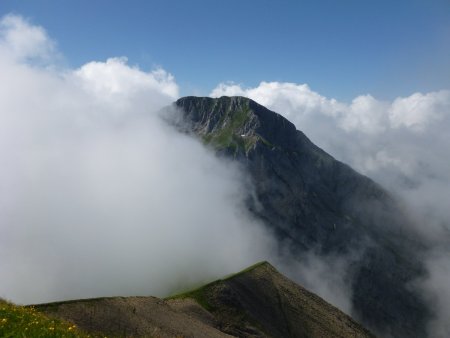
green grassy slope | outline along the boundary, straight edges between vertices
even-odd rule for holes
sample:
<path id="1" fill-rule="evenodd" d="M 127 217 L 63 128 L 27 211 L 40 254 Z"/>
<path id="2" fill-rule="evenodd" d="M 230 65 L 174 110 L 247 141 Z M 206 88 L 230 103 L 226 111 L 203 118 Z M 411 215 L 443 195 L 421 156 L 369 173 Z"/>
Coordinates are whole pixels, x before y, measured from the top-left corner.
<path id="1" fill-rule="evenodd" d="M 11 303 L 4 300 L 0 299 L 0 337 L 9 337 L 14 338 L 18 337 L 47 338 L 61 338 L 65 337 L 70 338 L 75 338 L 98 337 L 96 336 L 86 334 L 81 331 L 73 324 L 69 322 L 57 319 L 51 318 L 39 312 L 33 307 L 19 306 Z"/>

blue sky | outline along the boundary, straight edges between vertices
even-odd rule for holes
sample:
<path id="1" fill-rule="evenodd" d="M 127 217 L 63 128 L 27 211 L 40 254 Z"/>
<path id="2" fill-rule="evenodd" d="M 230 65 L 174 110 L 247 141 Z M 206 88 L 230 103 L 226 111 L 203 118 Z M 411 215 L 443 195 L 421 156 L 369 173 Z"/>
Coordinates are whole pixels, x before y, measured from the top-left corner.
<path id="1" fill-rule="evenodd" d="M 369 0 L 271 1 L 207 1 L 203 0 L 183 1 L 107 1 L 103 0 L 91 1 L 19 1 L 1 0 L 0 14 L 13 13 L 27 17 L 33 24 L 42 25 L 56 42 L 68 65 L 76 67 L 93 60 L 103 61 L 109 57 L 126 55 L 131 63 L 147 70 L 160 66 L 174 75 L 183 95 L 206 95 L 221 82 L 232 81 L 245 86 L 256 86 L 262 81 L 306 83 L 313 89 L 326 96 L 348 101 L 358 95 L 369 93 L 381 99 L 391 99 L 398 96 L 405 96 L 417 91 L 424 92 L 450 88 L 450 0 L 373 1 Z"/>
<path id="2" fill-rule="evenodd" d="M 239 175 L 205 151 L 200 144 L 161 125 L 157 111 L 183 95 L 244 95 L 289 119 L 294 125 L 325 151 L 381 184 L 403 200 L 430 246 L 437 245 L 425 263 L 430 277 L 421 283 L 438 316 L 429 337 L 450 336 L 450 262 L 448 254 L 450 175 L 450 0 L 376 0 L 252 1 L 246 0 L 210 1 L 16 0 L 0 0 L 0 157 L 6 165 L 0 166 L 0 296 L 25 303 L 128 294 L 169 294 L 170 281 L 213 279 L 192 268 L 209 266 L 216 277 L 264 259 L 249 241 L 262 238 L 257 233 L 239 232 L 241 208 Z M 109 234 L 99 256 L 97 238 Z M 332 290 L 324 290 L 335 301 L 335 282 Z M 95 285 L 109 275 L 109 285 Z M 206 234 L 211 234 L 212 241 L 199 241 Z M 329 266 L 319 264 L 318 275 Z M 263 240 L 262 251 L 267 251 L 267 242 Z M 211 228 L 211 216 L 218 220 Z M 237 85 L 223 85 L 230 80 Z"/>

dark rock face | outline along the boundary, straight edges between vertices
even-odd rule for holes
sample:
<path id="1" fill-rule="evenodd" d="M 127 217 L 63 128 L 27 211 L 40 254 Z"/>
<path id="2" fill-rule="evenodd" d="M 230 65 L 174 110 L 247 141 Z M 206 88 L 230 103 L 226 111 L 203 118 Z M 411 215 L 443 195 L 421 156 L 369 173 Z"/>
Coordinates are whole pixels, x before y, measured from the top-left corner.
<path id="1" fill-rule="evenodd" d="M 239 273 L 230 277 L 213 282 L 189 293 L 180 296 L 184 299 L 189 298 L 200 299 L 214 317 L 219 328 L 224 332 L 233 336 L 242 337 L 290 337 L 294 338 L 329 337 L 358 337 L 365 338 L 374 337 L 371 333 L 347 315 L 319 297 L 293 282 L 281 274 L 267 262 L 262 262 Z"/>
<path id="2" fill-rule="evenodd" d="M 399 204 L 379 185 L 335 159 L 316 146 L 288 120 L 249 99 L 241 97 L 222 97 L 217 99 L 192 97 L 184 97 L 175 102 L 183 123 L 179 125 L 195 134 L 220 154 L 241 163 L 251 177 L 256 193 L 257 201 L 249 197 L 248 204 L 249 210 L 275 232 L 280 242 L 290 246 L 292 255 L 299 257 L 308 250 L 314 250 L 322 255 L 346 254 L 359 251 L 359 257 L 352 262 L 348 277 L 353 293 L 352 303 L 356 318 L 366 326 L 383 335 L 388 334 L 397 337 L 423 337 L 430 314 L 421 297 L 410 288 L 411 281 L 423 275 L 424 269 L 418 258 L 425 249 L 409 226 L 410 222 Z"/>

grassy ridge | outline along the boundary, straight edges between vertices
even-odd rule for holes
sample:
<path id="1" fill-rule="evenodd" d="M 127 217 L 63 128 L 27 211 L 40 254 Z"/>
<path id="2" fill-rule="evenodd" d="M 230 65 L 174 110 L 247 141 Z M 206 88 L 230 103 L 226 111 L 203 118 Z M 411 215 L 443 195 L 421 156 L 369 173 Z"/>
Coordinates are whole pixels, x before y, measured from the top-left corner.
<path id="1" fill-rule="evenodd" d="M 165 298 L 166 300 L 175 299 L 180 299 L 191 298 L 197 301 L 197 303 L 205 309 L 209 311 L 215 311 L 214 307 L 209 303 L 205 294 L 207 288 L 213 285 L 233 278 L 243 274 L 251 271 L 263 265 L 270 264 L 266 261 L 262 261 L 236 273 L 231 274 L 226 276 L 222 278 L 206 284 L 200 287 L 184 292 L 170 296 Z"/>
<path id="2" fill-rule="evenodd" d="M 99 336 L 86 334 L 79 330 L 74 324 L 64 321 L 48 317 L 45 315 L 39 312 L 33 307 L 15 305 L 4 300 L 0 299 L 0 337 L 9 338 L 13 338 L 20 337 L 24 338 L 28 337 L 39 338 L 64 338 L 62 337 L 74 338 L 101 337 Z"/>

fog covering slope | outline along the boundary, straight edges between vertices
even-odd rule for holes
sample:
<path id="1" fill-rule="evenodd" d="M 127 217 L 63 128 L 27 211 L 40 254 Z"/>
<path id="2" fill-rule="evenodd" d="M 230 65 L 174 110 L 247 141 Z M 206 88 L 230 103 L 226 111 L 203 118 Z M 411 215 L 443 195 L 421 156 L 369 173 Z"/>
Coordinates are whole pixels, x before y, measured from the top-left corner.
<path id="1" fill-rule="evenodd" d="M 255 197 L 248 196 L 247 205 L 256 217 L 275 233 L 279 241 L 281 254 L 294 258 L 301 262 L 312 253 L 317 257 L 323 257 L 326 266 L 350 286 L 348 292 L 352 314 L 368 327 L 383 335 L 392 335 L 396 337 L 425 336 L 427 323 L 431 316 L 431 310 L 425 303 L 425 296 L 410 285 L 427 274 L 421 259 L 427 248 L 420 236 L 411 225 L 412 221 L 404 211 L 401 204 L 392 197 L 379 185 L 335 159 L 316 146 L 288 120 L 247 98 L 226 96 L 216 99 L 201 97 L 188 97 L 177 100 L 175 106 L 179 108 L 182 124 L 225 158 L 231 158 L 245 167 L 250 174 L 255 188 Z M 338 284 L 333 288 L 337 292 L 344 288 Z M 333 260 L 340 260 L 341 264 L 333 267 Z M 320 279 L 315 278 L 315 284 L 324 284 Z"/>
<path id="2" fill-rule="evenodd" d="M 434 315 L 428 326 L 428 334 L 432 337 L 450 337 L 450 325 L 448 319 L 450 311 L 450 210 L 447 205 L 450 198 L 450 162 L 448 158 L 450 147 L 450 139 L 448 131 L 450 127 L 450 89 L 445 88 L 431 92 L 416 92 L 390 99 L 374 97 L 368 93 L 362 93 L 347 103 L 317 92 L 307 84 L 270 81 L 262 81 L 259 85 L 252 87 L 231 83 L 221 83 L 209 94 L 214 97 L 239 95 L 248 97 L 289 119 L 297 128 L 302 131 L 318 146 L 358 171 L 372 178 L 404 202 L 404 206 L 410 219 L 415 221 L 409 224 L 421 233 L 421 240 L 427 243 L 429 248 L 422 260 L 426 267 L 427 275 L 413 283 L 427 298 Z M 325 270 L 321 261 L 314 260 L 313 266 L 319 266 L 319 274 Z"/>
<path id="3" fill-rule="evenodd" d="M 215 278 L 266 258 L 271 249 L 271 239 L 243 208 L 246 185 L 246 178 L 235 164 L 217 158 L 198 141 L 171 128 L 155 113 L 162 107 L 169 104 L 178 97 L 178 87 L 172 75 L 161 69 L 146 72 L 128 64 L 126 58 L 116 58 L 88 63 L 77 69 L 64 68 L 55 44 L 41 27 L 32 25 L 21 17 L 9 15 L 0 20 L 0 229 L 0 296 L 18 303 L 32 303 L 80 298 L 122 295 L 151 295 L 162 296 L 186 286 Z"/>

